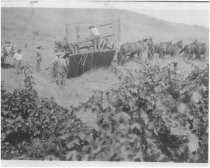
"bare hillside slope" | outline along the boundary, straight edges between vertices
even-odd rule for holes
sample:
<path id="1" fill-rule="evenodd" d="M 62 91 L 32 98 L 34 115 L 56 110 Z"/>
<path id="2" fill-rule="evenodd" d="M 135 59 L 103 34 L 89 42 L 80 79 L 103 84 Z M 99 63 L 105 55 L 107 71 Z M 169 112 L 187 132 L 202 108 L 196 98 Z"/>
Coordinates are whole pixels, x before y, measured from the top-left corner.
<path id="1" fill-rule="evenodd" d="M 183 39 L 187 41 L 197 38 L 203 41 L 208 41 L 208 29 L 203 27 L 197 26 L 190 26 L 182 24 L 177 24 L 165 21 L 150 17 L 145 15 L 122 10 L 104 9 L 48 9 L 38 8 L 34 9 L 28 8 L 2 8 L 2 26 L 6 26 L 9 30 L 10 28 L 17 33 L 31 34 L 27 31 L 32 31 L 36 30 L 46 35 L 52 35 L 62 39 L 65 33 L 64 28 L 65 24 L 70 23 L 78 22 L 99 20 L 103 18 L 107 18 L 118 17 L 121 19 L 122 35 L 122 42 L 131 41 L 139 39 L 146 37 L 152 37 L 155 41 L 170 40 L 176 40 Z M 3 29 L 2 33 L 2 37 L 6 37 L 9 32 Z"/>

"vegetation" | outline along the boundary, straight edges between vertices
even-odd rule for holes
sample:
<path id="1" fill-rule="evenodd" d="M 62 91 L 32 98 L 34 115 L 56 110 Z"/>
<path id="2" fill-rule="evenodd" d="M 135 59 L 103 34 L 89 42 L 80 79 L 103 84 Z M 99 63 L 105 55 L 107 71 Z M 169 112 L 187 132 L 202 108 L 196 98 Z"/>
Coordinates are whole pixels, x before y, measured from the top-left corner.
<path id="1" fill-rule="evenodd" d="M 56 150 L 62 146 L 62 140 L 65 139 L 65 135 L 77 135 L 81 130 L 84 134 L 87 130 L 86 127 L 73 113 L 69 113 L 69 111 L 57 105 L 53 100 L 49 100 L 44 98 L 39 98 L 36 91 L 33 88 L 33 83 L 31 75 L 26 75 L 24 82 L 25 82 L 25 89 L 17 89 L 12 93 L 7 92 L 3 87 L 1 90 L 1 120 L 2 128 L 1 126 L 2 158 L 5 159 L 42 159 L 53 153 L 55 156 L 63 157 L 63 153 L 57 153 Z"/>
<path id="2" fill-rule="evenodd" d="M 1 110 L 2 134 L 1 138 L 2 144 L 2 159 L 24 159 L 69 160 L 92 160 L 115 161 L 132 161 L 163 162 L 169 161 L 178 162 L 208 162 L 208 89 L 209 73 L 208 66 L 205 70 L 197 69 L 188 76 L 184 77 L 176 73 L 176 71 L 167 67 L 162 68 L 145 64 L 140 71 L 128 72 L 119 88 L 105 92 L 100 91 L 95 94 L 86 102 L 77 107 L 71 107 L 67 110 L 59 106 L 52 100 L 42 98 L 38 97 L 37 93 L 33 88 L 33 80 L 30 75 L 26 75 L 25 82 L 25 89 L 17 89 L 12 93 L 7 92 L 2 86 Z M 97 124 L 99 128 L 90 128 L 80 121 L 74 114 L 80 111 L 85 112 L 89 111 L 96 112 L 98 116 Z"/>

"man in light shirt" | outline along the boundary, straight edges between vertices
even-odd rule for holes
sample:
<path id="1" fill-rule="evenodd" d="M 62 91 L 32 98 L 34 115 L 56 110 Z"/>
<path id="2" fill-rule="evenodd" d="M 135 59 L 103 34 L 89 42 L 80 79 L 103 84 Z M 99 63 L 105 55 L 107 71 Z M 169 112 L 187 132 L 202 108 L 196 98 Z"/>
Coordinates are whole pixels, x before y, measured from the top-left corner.
<path id="1" fill-rule="evenodd" d="M 95 26 L 90 26 L 89 28 L 91 32 L 91 36 L 93 41 L 94 46 L 94 50 L 95 52 L 97 48 L 99 52 L 100 50 L 100 33 L 98 29 L 99 28 L 93 27 Z"/>
<path id="2" fill-rule="evenodd" d="M 13 58 L 15 61 L 15 68 L 17 73 L 21 72 L 20 71 L 20 69 L 22 62 L 23 58 L 21 50 L 22 49 L 18 49 L 17 52 L 16 51 Z"/>

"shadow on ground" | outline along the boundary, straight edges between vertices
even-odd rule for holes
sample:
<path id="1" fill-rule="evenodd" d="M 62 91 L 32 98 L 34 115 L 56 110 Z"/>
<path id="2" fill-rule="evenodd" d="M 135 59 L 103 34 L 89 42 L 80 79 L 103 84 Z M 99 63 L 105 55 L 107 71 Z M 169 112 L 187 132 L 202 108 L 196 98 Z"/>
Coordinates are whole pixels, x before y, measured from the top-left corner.
<path id="1" fill-rule="evenodd" d="M 1 68 L 5 69 L 14 68 L 15 68 L 15 66 L 10 64 L 1 64 Z"/>

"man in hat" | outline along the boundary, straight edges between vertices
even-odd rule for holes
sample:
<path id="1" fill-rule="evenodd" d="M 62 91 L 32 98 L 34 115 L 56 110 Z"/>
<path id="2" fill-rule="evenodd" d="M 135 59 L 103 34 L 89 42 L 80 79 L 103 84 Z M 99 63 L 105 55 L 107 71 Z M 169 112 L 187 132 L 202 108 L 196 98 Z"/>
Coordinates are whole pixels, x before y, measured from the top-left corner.
<path id="1" fill-rule="evenodd" d="M 36 71 L 39 72 L 40 72 L 41 68 L 40 69 L 42 58 L 41 50 L 43 48 L 40 46 L 39 45 L 36 49 Z"/>
<path id="2" fill-rule="evenodd" d="M 18 49 L 17 52 L 15 51 L 13 59 L 15 60 L 15 68 L 17 73 L 21 72 L 20 71 L 20 69 L 22 62 L 22 60 L 23 58 L 21 49 Z"/>
<path id="3" fill-rule="evenodd" d="M 58 61 L 57 76 L 57 83 L 59 86 L 63 87 L 65 83 L 66 73 L 67 71 L 67 67 L 66 62 L 64 57 L 65 55 L 65 53 L 61 53 L 63 54 L 58 55 Z"/>
<path id="4" fill-rule="evenodd" d="M 99 52 L 100 50 L 100 33 L 98 29 L 99 28 L 93 27 L 95 26 L 90 26 L 89 28 L 91 32 L 91 36 L 93 41 L 94 46 L 94 50 L 95 52 L 97 48 Z"/>

